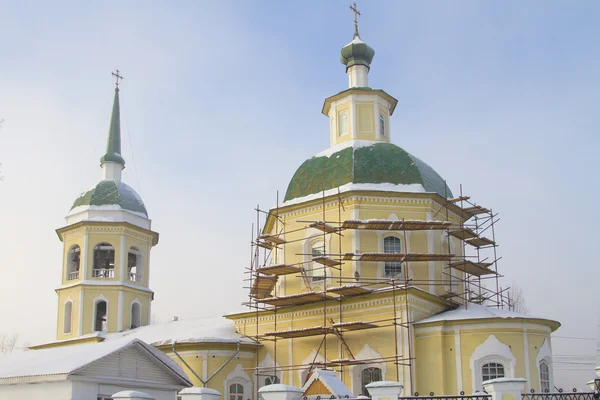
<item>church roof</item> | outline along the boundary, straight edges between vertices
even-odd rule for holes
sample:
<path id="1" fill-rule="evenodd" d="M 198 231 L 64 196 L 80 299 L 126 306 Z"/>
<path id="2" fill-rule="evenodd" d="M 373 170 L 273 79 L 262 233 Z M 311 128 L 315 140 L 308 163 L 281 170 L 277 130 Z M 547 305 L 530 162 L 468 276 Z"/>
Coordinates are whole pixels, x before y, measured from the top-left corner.
<path id="1" fill-rule="evenodd" d="M 118 339 L 124 337 L 135 338 L 140 339 L 155 346 L 171 345 L 175 342 L 180 343 L 204 343 L 208 342 L 217 343 L 236 343 L 256 345 L 258 343 L 247 336 L 237 333 L 233 322 L 223 317 L 208 317 L 174 321 L 158 324 L 153 324 L 117 333 L 104 334 L 106 340 Z"/>
<path id="2" fill-rule="evenodd" d="M 462 305 L 455 309 L 437 314 L 419 321 L 415 322 L 415 324 L 422 324 L 445 321 L 461 321 L 468 320 L 491 319 L 501 318 L 502 319 L 536 319 L 548 322 L 553 326 L 553 331 L 561 325 L 556 321 L 544 319 L 505 309 L 494 308 L 472 303 L 466 305 Z"/>
<path id="3" fill-rule="evenodd" d="M 134 189 L 121 181 L 109 180 L 103 180 L 90 189 L 80 194 L 73 204 L 69 215 L 88 209 L 125 210 L 133 212 L 147 218 L 148 214 L 145 206 L 141 198 Z"/>
<path id="4" fill-rule="evenodd" d="M 298 169 L 289 184 L 284 200 L 286 205 L 298 203 L 320 197 L 323 190 L 343 191 L 354 190 L 378 190 L 396 192 L 423 192 L 436 193 L 444 197 L 452 197 L 452 193 L 441 176 L 427 164 L 394 144 L 374 141 L 355 140 L 346 142 L 326 150 L 305 161 Z"/>
<path id="5" fill-rule="evenodd" d="M 149 356 L 169 369 L 187 386 L 192 384 L 179 365 L 164 353 L 138 339 L 132 338 L 122 338 L 122 339 L 109 342 L 93 343 L 62 347 L 55 347 L 37 350 L 20 351 L 0 356 L 0 380 L 13 378 L 58 375 L 67 375 L 74 374 L 93 363 L 110 355 L 134 346 L 146 351 Z"/>
<path id="6" fill-rule="evenodd" d="M 316 395 L 327 396 L 327 398 L 332 395 L 338 398 L 351 398 L 355 397 L 340 379 L 335 371 L 319 369 L 315 369 L 311 374 L 309 378 L 302 388 L 303 392 L 307 395 L 315 396 Z M 315 391 L 309 389 L 314 385 L 315 381 L 320 381 L 328 391 L 330 393 L 311 393 Z"/>

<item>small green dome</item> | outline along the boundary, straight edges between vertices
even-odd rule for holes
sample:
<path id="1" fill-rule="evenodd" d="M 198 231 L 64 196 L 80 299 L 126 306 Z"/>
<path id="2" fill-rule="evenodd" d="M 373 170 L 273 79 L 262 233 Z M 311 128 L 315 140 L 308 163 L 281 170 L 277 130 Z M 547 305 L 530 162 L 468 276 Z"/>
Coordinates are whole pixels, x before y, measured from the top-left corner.
<path id="1" fill-rule="evenodd" d="M 84 192 L 76 199 L 71 208 L 71 213 L 81 210 L 80 206 L 85 209 L 110 210 L 125 210 L 140 214 L 147 218 L 148 214 L 142 199 L 134 189 L 122 182 L 113 180 L 104 180 L 99 182 L 96 186 Z"/>
<path id="2" fill-rule="evenodd" d="M 369 69 L 375 53 L 374 49 L 369 46 L 364 42 L 356 35 L 355 38 L 348 44 L 342 48 L 341 53 L 341 62 L 345 65 L 347 69 L 355 65 L 364 65 Z"/>
<path id="3" fill-rule="evenodd" d="M 345 185 L 353 184 L 341 189 L 348 190 L 377 190 L 399 192 L 407 192 L 436 193 L 444 197 L 453 197 L 443 178 L 433 168 L 396 145 L 383 142 L 355 141 L 346 143 L 346 147 L 325 151 L 307 160 L 299 167 L 289 184 L 284 201 L 286 202 L 312 195 L 318 196 L 324 190 L 334 189 Z"/>

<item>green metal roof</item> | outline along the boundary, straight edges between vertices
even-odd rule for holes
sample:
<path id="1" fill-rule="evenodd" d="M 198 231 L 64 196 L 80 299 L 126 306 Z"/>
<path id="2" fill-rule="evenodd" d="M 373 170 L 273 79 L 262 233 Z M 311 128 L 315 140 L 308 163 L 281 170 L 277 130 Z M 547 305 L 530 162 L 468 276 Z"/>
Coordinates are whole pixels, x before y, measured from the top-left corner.
<path id="1" fill-rule="evenodd" d="M 342 48 L 340 59 L 343 64 L 346 65 L 347 69 L 355 65 L 363 65 L 369 68 L 375 54 L 374 49 L 369 46 L 359 38 L 356 32 L 353 41 Z"/>
<path id="2" fill-rule="evenodd" d="M 122 182 L 118 182 L 113 180 L 104 180 L 99 182 L 96 186 L 80 195 L 75 201 L 71 209 L 81 206 L 115 206 L 116 209 L 120 208 L 142 214 L 147 217 L 148 215 L 143 201 L 134 189 Z"/>
<path id="3" fill-rule="evenodd" d="M 432 192 L 437 193 L 444 197 L 452 197 L 452 193 L 441 176 L 435 170 L 425 163 L 394 144 L 379 142 L 374 142 L 370 145 L 359 147 L 350 146 L 342 149 L 328 156 L 316 156 L 307 160 L 299 167 L 289 184 L 284 201 L 300 198 L 351 183 L 358 184 L 372 184 L 421 185 L 425 192 Z M 406 186 L 406 192 L 416 192 L 413 188 Z M 393 190 L 399 192 L 403 191 L 401 186 Z"/>

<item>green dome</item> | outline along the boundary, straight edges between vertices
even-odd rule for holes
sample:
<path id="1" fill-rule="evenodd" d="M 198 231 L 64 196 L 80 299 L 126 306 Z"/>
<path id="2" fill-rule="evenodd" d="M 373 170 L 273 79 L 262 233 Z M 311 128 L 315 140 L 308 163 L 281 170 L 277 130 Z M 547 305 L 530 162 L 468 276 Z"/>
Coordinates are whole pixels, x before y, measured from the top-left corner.
<path id="1" fill-rule="evenodd" d="M 108 210 L 125 210 L 140 214 L 147 218 L 148 214 L 143 201 L 134 189 L 122 182 L 113 180 L 104 180 L 99 182 L 96 186 L 84 192 L 76 199 L 71 208 L 70 215 L 85 209 Z"/>
<path id="2" fill-rule="evenodd" d="M 295 199 L 299 202 L 301 198 L 312 195 L 319 196 L 322 192 L 340 187 L 341 191 L 352 190 L 377 190 L 399 192 L 423 192 L 436 193 L 444 197 L 453 197 L 443 178 L 433 168 L 396 145 L 383 142 L 355 141 L 347 142 L 346 146 L 340 149 L 334 148 L 318 154 L 307 160 L 299 167 L 289 184 L 284 201 L 288 202 Z"/>
<path id="3" fill-rule="evenodd" d="M 364 65 L 369 69 L 375 53 L 374 49 L 369 46 L 359 38 L 355 36 L 354 40 L 342 48 L 341 53 L 341 62 L 346 65 L 347 68 L 351 67 L 355 65 Z"/>

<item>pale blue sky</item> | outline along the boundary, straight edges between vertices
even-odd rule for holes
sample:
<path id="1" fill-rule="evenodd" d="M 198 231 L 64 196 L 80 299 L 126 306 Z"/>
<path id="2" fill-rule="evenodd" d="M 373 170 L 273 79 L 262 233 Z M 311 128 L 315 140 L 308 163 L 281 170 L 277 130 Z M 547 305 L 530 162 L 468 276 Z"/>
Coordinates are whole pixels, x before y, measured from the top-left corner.
<path id="1" fill-rule="evenodd" d="M 151 285 L 157 294 L 153 307 L 157 320 L 221 314 L 238 309 L 247 294 L 241 289 L 254 205 L 273 206 L 278 189 L 283 197 L 289 179 L 303 160 L 328 146 L 328 120 L 319 113 L 324 99 L 348 86 L 338 50 L 352 38 L 352 17 L 347 1 L 274 1 L 84 2 L 3 1 L 0 29 L 0 114 L 6 121 L 0 135 L 0 161 L 5 179 L 0 185 L 0 274 L 0 332 L 18 332 L 25 341 L 35 343 L 55 338 L 56 288 L 60 282 L 61 244 L 53 230 L 64 225 L 64 218 L 77 194 L 100 180 L 99 158 L 103 153 L 109 121 L 113 86 L 110 72 L 118 67 L 125 75 L 121 93 L 125 180 L 142 194 L 162 242 L 153 251 Z M 599 149 L 600 57 L 600 2 L 591 1 L 363 1 L 360 36 L 377 50 L 370 74 L 370 86 L 383 89 L 399 100 L 391 125 L 392 141 L 435 167 L 456 193 L 460 183 L 473 199 L 501 213 L 497 233 L 505 286 L 516 280 L 524 291 L 531 313 L 563 322 L 557 336 L 596 337 L 599 307 L 595 294 L 599 218 L 592 201 L 599 196 L 596 155 Z M 554 354 L 594 354 L 595 342 L 555 338 Z M 590 366 L 586 371 L 555 371 L 561 385 L 580 385 L 594 375 Z"/>

